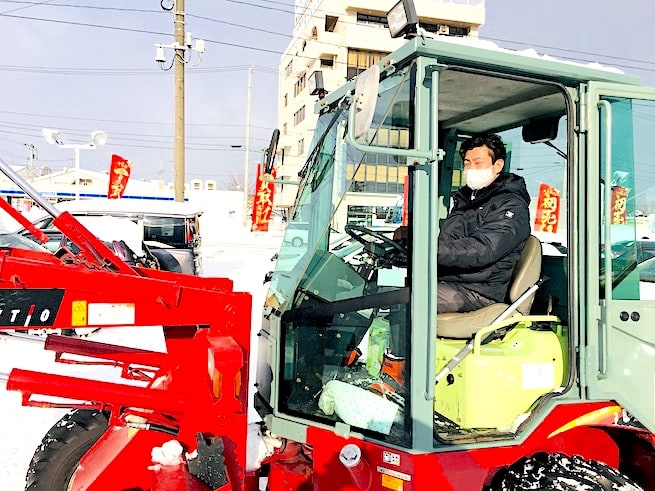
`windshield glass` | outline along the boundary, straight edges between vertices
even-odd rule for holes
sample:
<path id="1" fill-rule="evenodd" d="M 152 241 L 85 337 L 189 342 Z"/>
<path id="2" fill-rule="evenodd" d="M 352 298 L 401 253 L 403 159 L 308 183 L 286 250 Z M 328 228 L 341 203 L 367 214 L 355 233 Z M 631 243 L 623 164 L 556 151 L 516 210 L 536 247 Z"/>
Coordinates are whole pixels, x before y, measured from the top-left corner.
<path id="1" fill-rule="evenodd" d="M 409 382 L 404 376 L 410 336 L 409 317 L 408 257 L 406 245 L 394 240 L 393 232 L 400 224 L 385 220 L 403 192 L 407 171 L 405 159 L 382 153 L 362 153 L 347 141 L 348 112 L 344 101 L 320 116 L 313 146 L 306 166 L 301 173 L 303 179 L 272 277 L 265 305 L 279 314 L 281 325 L 281 379 L 278 406 L 283 412 L 329 424 L 345 423 L 376 438 L 406 446 L 410 445 Z M 413 68 L 409 67 L 391 75 L 381 82 L 371 130 L 364 136 L 367 142 L 386 148 L 410 148 L 412 137 L 410 106 Z"/>
<path id="2" fill-rule="evenodd" d="M 345 138 L 348 116 L 346 104 L 342 105 L 322 114 L 319 118 L 308 160 L 301 174 L 303 178 L 285 234 L 268 295 L 268 304 L 283 311 L 316 250 L 327 250 L 346 236 L 346 224 L 371 225 L 384 222 L 397 204 L 399 195 L 403 192 L 407 171 L 404 157 L 372 153 L 363 154 L 347 143 Z M 412 143 L 412 119 L 410 99 L 410 79 L 414 69 L 413 65 L 395 73 L 381 82 L 372 125 L 365 138 L 368 143 L 382 147 L 408 149 Z M 381 199 L 379 195 L 371 203 L 367 193 L 385 193 Z M 346 193 L 359 193 L 360 197 L 345 200 Z M 392 224 L 386 223 L 386 228 L 395 228 L 401 223 L 397 221 Z"/>

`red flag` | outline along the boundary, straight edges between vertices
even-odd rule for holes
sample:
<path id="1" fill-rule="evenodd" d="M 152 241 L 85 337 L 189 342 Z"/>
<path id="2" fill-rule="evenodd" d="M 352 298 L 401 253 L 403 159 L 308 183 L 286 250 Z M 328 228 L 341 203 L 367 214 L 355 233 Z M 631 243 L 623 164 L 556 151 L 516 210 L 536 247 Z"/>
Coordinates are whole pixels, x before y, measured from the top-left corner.
<path id="1" fill-rule="evenodd" d="M 273 205 L 274 183 L 262 180 L 261 169 L 261 162 L 257 167 L 257 173 L 255 193 L 253 205 L 252 222 L 251 231 L 268 231 L 268 225 L 272 211 Z M 277 172 L 273 167 L 270 177 L 274 179 Z"/>
<path id="2" fill-rule="evenodd" d="M 627 224 L 627 199 L 629 191 L 628 188 L 621 186 L 612 186 L 611 209 L 611 224 Z"/>
<path id="3" fill-rule="evenodd" d="M 535 231 L 557 233 L 560 209 L 560 195 L 558 190 L 547 184 L 541 183 L 539 191 L 534 228 Z"/>
<path id="4" fill-rule="evenodd" d="M 118 199 L 122 197 L 130 175 L 131 171 L 132 162 L 116 154 L 112 154 L 112 157 L 109 176 L 109 180 L 108 199 Z"/>

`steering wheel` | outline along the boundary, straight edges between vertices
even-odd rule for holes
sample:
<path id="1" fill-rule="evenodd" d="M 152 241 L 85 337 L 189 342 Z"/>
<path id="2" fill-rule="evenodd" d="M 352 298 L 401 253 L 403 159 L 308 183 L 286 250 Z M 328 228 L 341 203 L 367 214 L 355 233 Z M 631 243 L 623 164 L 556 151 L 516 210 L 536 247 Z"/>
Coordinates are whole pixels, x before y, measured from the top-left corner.
<path id="1" fill-rule="evenodd" d="M 347 224 L 344 229 L 352 238 L 361 243 L 366 251 L 375 257 L 389 262 L 394 266 L 407 266 L 407 248 L 389 238 L 382 233 L 359 225 Z"/>

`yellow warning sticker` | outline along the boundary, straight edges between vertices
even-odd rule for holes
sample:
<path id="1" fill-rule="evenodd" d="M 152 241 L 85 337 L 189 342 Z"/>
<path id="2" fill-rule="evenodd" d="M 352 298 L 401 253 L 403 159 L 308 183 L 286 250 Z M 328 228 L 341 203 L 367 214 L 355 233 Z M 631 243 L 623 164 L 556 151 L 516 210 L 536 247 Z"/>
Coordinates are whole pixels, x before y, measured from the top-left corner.
<path id="1" fill-rule="evenodd" d="M 383 487 L 394 491 L 403 491 L 403 480 L 393 476 L 382 474 L 382 483 L 381 483 Z"/>
<path id="2" fill-rule="evenodd" d="M 71 326 L 84 326 L 88 325 L 87 310 L 87 301 L 82 300 L 78 301 L 72 301 L 72 311 Z"/>

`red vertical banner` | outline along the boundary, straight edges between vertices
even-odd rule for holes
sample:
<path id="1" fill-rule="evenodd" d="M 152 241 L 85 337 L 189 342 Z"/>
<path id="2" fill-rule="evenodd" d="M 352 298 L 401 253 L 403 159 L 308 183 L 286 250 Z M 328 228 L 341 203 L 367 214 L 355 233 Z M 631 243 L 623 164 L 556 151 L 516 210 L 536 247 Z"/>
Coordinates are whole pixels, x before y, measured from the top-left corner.
<path id="1" fill-rule="evenodd" d="M 560 210 L 560 195 L 558 190 L 547 184 L 541 183 L 540 186 L 534 226 L 534 231 L 556 233 L 558 226 Z"/>
<path id="2" fill-rule="evenodd" d="M 628 188 L 621 186 L 615 186 L 612 188 L 611 207 L 611 224 L 616 224 L 623 225 L 627 224 L 627 199 L 629 191 Z"/>
<path id="3" fill-rule="evenodd" d="M 251 231 L 268 231 L 268 226 L 273 207 L 274 183 L 263 180 L 261 175 L 262 167 L 261 162 L 257 167 L 257 172 L 255 192 L 253 207 Z M 274 167 L 269 177 L 275 178 L 276 171 Z"/>
<path id="4" fill-rule="evenodd" d="M 403 195 L 403 203 L 402 216 L 401 225 L 408 226 L 408 209 L 409 181 L 409 177 L 407 174 L 404 178 Z"/>
<path id="5" fill-rule="evenodd" d="M 109 176 L 108 199 L 118 199 L 122 197 L 129 178 L 131 173 L 132 162 L 116 154 L 112 154 Z"/>

